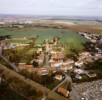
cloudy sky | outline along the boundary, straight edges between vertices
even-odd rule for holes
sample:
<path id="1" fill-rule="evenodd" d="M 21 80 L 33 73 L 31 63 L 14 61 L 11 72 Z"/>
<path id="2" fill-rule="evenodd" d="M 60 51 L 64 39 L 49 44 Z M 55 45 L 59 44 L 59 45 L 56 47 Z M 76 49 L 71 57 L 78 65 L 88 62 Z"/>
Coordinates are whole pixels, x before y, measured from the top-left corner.
<path id="1" fill-rule="evenodd" d="M 102 0 L 0 0 L 0 13 L 3 14 L 22 14 L 39 15 L 54 15 L 71 16 L 69 15 L 74 16 L 102 16 Z"/>

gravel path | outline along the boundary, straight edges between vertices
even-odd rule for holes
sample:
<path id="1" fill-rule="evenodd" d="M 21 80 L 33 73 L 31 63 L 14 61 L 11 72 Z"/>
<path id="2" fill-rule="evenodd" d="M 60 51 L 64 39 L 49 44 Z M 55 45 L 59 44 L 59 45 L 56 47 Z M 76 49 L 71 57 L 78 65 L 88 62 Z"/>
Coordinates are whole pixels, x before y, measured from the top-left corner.
<path id="1" fill-rule="evenodd" d="M 100 80 L 99 80 L 91 82 L 86 82 L 78 84 L 74 84 L 74 88 L 77 92 L 78 95 L 79 93 L 80 99 L 81 100 L 102 100 L 102 79 Z M 74 90 L 73 89 L 73 91 L 74 91 Z"/>

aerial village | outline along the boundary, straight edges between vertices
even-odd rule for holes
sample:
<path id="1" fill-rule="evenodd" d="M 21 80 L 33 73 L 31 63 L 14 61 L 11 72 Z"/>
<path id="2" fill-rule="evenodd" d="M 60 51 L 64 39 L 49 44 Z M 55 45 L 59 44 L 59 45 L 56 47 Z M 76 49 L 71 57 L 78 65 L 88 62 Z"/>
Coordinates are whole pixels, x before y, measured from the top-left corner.
<path id="1" fill-rule="evenodd" d="M 54 87 L 55 88 L 51 90 L 54 91 L 68 98 L 72 89 L 72 85 L 71 87 L 73 80 L 75 83 L 75 81 L 79 82 L 84 79 L 82 78 L 86 75 L 88 79 L 93 79 L 97 77 L 97 74 L 92 70 L 92 66 L 90 71 L 89 69 L 88 71 L 89 66 L 97 62 L 100 63 L 102 63 L 102 39 L 100 34 L 88 33 L 79 32 L 78 34 L 79 34 L 85 37 L 88 41 L 88 45 L 86 45 L 86 49 L 82 52 L 79 53 L 76 59 L 76 60 L 72 58 L 67 58 L 64 53 L 64 49 L 65 49 L 64 45 L 60 42 L 60 38 L 59 37 L 55 37 L 52 39 L 51 40 L 45 39 L 43 43 L 42 44 L 38 44 L 36 52 L 36 57 L 32 58 L 29 64 L 20 62 L 19 62 L 16 67 L 13 61 L 13 63 L 9 62 L 9 63 L 15 70 L 18 69 L 22 75 L 25 70 L 26 74 L 28 73 L 35 73 L 32 75 L 36 74 L 42 77 L 46 77 L 47 75 L 52 74 L 49 76 L 60 82 L 62 82 L 67 78 L 65 77 L 70 77 L 62 84 Z M 9 49 L 13 49 L 17 47 L 25 47 L 29 45 L 30 44 L 16 44 L 16 45 L 5 42 L 6 41 L 9 39 L 9 36 L 0 36 L 0 54 L 3 59 L 7 62 L 7 59 L 2 57 L 5 50 Z M 67 84 L 68 86 L 70 83 L 70 87 L 67 86 L 67 88 L 61 86 L 65 83 L 66 85 Z M 65 82 L 67 81 L 67 83 L 66 83 Z M 83 98 L 82 100 L 84 100 Z M 51 83 L 52 85 L 52 82 Z"/>
<path id="2" fill-rule="evenodd" d="M 91 82 L 86 84 L 88 85 L 92 82 L 89 81 L 96 80 L 102 78 L 102 72 L 100 72 L 101 68 L 100 69 L 102 62 L 102 34 L 100 33 L 82 32 L 78 32 L 76 33 L 87 40 L 88 41 L 84 44 L 84 50 L 77 52 L 74 53 L 74 56 L 67 57 L 65 53 L 66 47 L 66 45 L 65 45 L 60 41 L 61 37 L 57 36 L 56 36 L 51 39 L 44 39 L 44 41 L 35 45 L 35 42 L 38 37 L 38 36 L 31 38 L 31 42 L 29 43 L 17 43 L 9 42 L 9 40 L 15 40 L 18 38 L 11 38 L 11 36 L 10 35 L 6 35 L 0 36 L 0 63 L 4 64 L 5 65 L 9 68 L 12 69 L 22 75 L 28 80 L 28 78 L 35 81 L 44 86 L 61 95 L 67 98 L 73 98 L 74 96 L 72 95 L 77 95 L 74 97 L 76 98 L 70 100 L 95 100 L 93 99 L 86 99 L 89 98 L 85 93 L 85 95 L 81 95 L 82 92 L 80 88 L 85 87 L 80 85 L 78 87 L 77 86 L 73 87 L 73 84 L 75 84 L 83 82 Z M 16 58 L 25 57 L 26 53 L 27 52 L 24 52 L 28 50 L 32 48 L 35 50 L 31 53 L 33 54 L 26 57 L 27 61 L 21 61 L 18 59 Z M 18 49 L 17 50 L 19 49 L 22 48 L 23 52 L 20 52 L 18 56 L 17 53 L 12 50 Z M 15 27 L 21 29 L 23 28 L 22 25 L 12 25 L 8 27 Z M 26 40 L 29 38 L 25 36 L 22 38 L 20 37 L 17 39 L 22 40 Z M 46 100 L 48 94 L 46 95 L 44 95 L 41 100 Z M 0 84 L 1 84 L 3 79 L 1 73 L 0 76 Z M 97 87 L 98 82 L 96 82 L 91 83 Z M 76 93 L 75 91 L 79 88 L 80 90 L 79 89 Z M 97 89 L 100 90 L 100 94 L 102 90 L 102 89 Z M 101 86 L 100 84 L 98 88 L 102 87 Z M 92 97 L 94 97 L 94 94 L 92 94 Z M 80 98 L 81 99 L 77 99 L 76 97 Z M 23 53 L 23 56 L 19 56 L 20 55 L 22 55 Z M 89 90 L 93 90 L 95 89 L 91 89 Z M 10 53 L 7 52 L 11 51 L 10 52 Z"/>

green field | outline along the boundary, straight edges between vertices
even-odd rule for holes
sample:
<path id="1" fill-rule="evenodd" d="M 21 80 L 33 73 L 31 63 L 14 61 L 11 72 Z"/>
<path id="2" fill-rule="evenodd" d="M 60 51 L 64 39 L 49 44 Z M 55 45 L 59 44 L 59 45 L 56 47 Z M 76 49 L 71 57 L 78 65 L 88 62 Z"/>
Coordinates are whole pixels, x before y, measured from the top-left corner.
<path id="1" fill-rule="evenodd" d="M 67 42 L 71 41 L 72 43 L 72 41 L 79 42 L 84 42 L 85 40 L 85 39 L 81 37 L 77 34 L 75 33 L 77 32 L 73 32 L 66 29 L 60 29 L 46 28 L 24 28 L 20 29 L 14 28 L 0 28 L 0 36 L 3 35 L 11 35 L 11 36 L 16 38 L 23 37 L 34 37 L 38 35 L 39 36 L 38 41 L 39 42 L 41 42 L 45 39 L 50 39 L 54 37 L 55 36 L 59 36 L 60 37 L 62 42 L 66 42 L 67 40 Z M 17 41 L 12 41 L 15 42 L 20 42 L 16 40 Z"/>

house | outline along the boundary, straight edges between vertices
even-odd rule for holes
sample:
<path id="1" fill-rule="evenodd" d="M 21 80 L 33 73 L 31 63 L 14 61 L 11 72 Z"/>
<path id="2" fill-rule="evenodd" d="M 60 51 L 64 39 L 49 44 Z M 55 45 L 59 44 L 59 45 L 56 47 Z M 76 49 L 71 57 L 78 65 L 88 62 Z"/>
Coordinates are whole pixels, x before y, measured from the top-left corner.
<path id="1" fill-rule="evenodd" d="M 76 63 L 75 61 L 75 66 L 80 67 L 81 67 L 85 64 L 84 63 L 83 61 L 77 61 Z"/>
<path id="2" fill-rule="evenodd" d="M 45 68 L 39 68 L 38 72 L 37 73 L 42 76 L 44 75 L 48 75 L 49 71 Z"/>
<path id="3" fill-rule="evenodd" d="M 61 60 L 59 59 L 64 59 L 64 54 L 61 52 L 57 51 L 50 54 L 52 54 L 52 59 L 56 59 Z"/>
<path id="4" fill-rule="evenodd" d="M 19 63 L 18 66 L 19 70 L 25 70 L 23 69 L 30 70 L 34 67 L 32 65 L 28 65 L 25 63 Z"/>
<path id="5" fill-rule="evenodd" d="M 91 71 L 88 71 L 87 74 L 88 77 L 91 78 L 95 78 L 97 76 L 95 72 Z"/>
<path id="6" fill-rule="evenodd" d="M 63 62 L 63 66 L 69 66 L 74 64 L 74 61 L 70 59 L 67 60 Z"/>
<path id="7" fill-rule="evenodd" d="M 59 68 L 61 68 L 63 63 L 61 62 L 57 62 L 55 63 L 54 63 L 52 67 Z"/>
<path id="8" fill-rule="evenodd" d="M 66 97 L 69 97 L 69 91 L 61 87 L 59 87 L 57 91 L 59 93 Z"/>
<path id="9" fill-rule="evenodd" d="M 64 69 L 64 72 L 71 71 L 73 68 L 73 66 L 67 66 L 69 67 L 65 67 L 65 69 L 63 66 L 62 71 Z"/>
<path id="10" fill-rule="evenodd" d="M 63 77 L 62 75 L 55 75 L 54 79 L 55 77 L 55 79 L 60 81 L 64 78 Z"/>
<path id="11" fill-rule="evenodd" d="M 85 74 L 85 71 L 81 69 L 75 68 L 74 71 L 75 74 L 80 74 L 78 75 L 82 74 Z"/>

